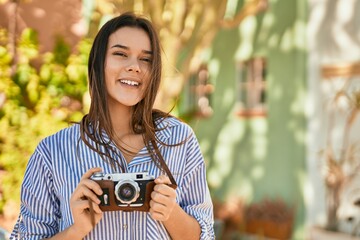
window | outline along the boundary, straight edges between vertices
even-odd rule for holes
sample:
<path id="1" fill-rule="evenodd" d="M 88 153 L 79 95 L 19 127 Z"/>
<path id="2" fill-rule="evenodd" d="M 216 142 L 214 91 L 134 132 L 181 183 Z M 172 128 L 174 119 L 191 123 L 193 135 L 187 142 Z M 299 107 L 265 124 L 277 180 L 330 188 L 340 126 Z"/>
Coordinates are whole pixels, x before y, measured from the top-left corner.
<path id="1" fill-rule="evenodd" d="M 211 104 L 211 95 L 214 90 L 213 85 L 209 83 L 209 73 L 206 65 L 201 65 L 198 71 L 190 76 L 189 80 L 184 88 L 184 92 L 180 109 L 181 114 L 180 118 L 189 119 L 195 117 L 200 117 L 204 118 L 212 116 L 213 111 Z"/>
<path id="2" fill-rule="evenodd" d="M 264 58 L 251 58 L 253 59 L 239 63 L 237 69 L 237 77 L 236 81 L 237 85 L 237 100 L 238 110 L 237 112 L 239 116 L 247 117 L 260 116 L 266 116 L 266 62 Z"/>

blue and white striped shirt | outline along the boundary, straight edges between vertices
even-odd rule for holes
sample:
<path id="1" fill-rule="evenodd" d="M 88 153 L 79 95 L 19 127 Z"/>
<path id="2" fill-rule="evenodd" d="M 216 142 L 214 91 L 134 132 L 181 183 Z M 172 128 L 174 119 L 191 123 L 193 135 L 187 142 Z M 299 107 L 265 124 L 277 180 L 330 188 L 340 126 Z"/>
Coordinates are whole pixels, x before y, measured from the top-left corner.
<path id="1" fill-rule="evenodd" d="M 72 225 L 73 221 L 69 203 L 71 194 L 75 189 L 84 173 L 89 169 L 95 167 L 101 167 L 104 173 L 113 173 L 114 169 L 96 153 L 88 148 L 80 139 L 80 126 L 76 124 L 46 138 L 40 142 L 28 163 L 21 190 L 21 202 L 20 217 L 14 229 L 11 239 L 41 239 L 50 237 Z M 191 127 L 175 118 L 168 118 L 158 123 L 158 128 L 162 130 L 156 133 L 160 140 L 170 145 L 178 143 L 186 139 L 185 143 L 178 146 L 166 146 L 159 144 L 159 149 L 178 185 L 176 199 L 181 208 L 199 222 L 201 229 L 201 239 L 214 239 L 213 218 L 213 208 L 209 191 L 206 180 L 206 173 L 204 160 L 200 150 L 198 142 Z M 104 213 L 102 219 L 84 239 L 110 240 L 115 239 L 145 239 L 150 240 L 171 239 L 164 226 L 160 221 L 153 220 L 148 212 L 137 212 L 112 211 Z M 161 171 L 154 163 L 145 148 L 128 164 L 121 153 L 114 157 L 122 164 L 126 172 L 147 172 L 155 177 L 161 175 Z"/>

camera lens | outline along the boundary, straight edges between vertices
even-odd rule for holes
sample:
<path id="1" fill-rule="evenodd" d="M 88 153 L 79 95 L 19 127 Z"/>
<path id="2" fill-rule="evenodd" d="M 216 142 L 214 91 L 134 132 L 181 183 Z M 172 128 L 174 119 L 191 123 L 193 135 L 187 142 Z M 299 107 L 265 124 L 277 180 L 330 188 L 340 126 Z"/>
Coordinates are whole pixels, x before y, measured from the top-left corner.
<path id="1" fill-rule="evenodd" d="M 119 191 L 119 195 L 121 198 L 122 199 L 130 200 L 134 198 L 135 194 L 135 189 L 133 185 L 127 183 L 122 185 L 121 185 L 118 191 Z"/>
<path id="2" fill-rule="evenodd" d="M 129 204 L 135 201 L 136 201 L 139 196 L 140 189 L 137 183 L 132 180 L 121 180 L 123 181 L 119 181 L 115 187 L 115 195 L 117 199 L 118 200 L 123 203 Z"/>

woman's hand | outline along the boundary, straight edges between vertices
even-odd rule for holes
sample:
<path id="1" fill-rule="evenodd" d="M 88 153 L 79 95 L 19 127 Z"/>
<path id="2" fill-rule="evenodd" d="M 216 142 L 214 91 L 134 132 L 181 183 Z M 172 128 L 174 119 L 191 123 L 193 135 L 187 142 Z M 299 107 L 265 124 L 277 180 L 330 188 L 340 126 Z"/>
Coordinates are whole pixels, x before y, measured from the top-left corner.
<path id="1" fill-rule="evenodd" d="M 164 221 L 168 220 L 176 204 L 176 192 L 174 189 L 167 185 L 171 183 L 168 177 L 163 175 L 162 175 L 155 179 L 156 186 L 155 184 L 154 190 L 151 195 L 150 205 L 150 209 L 149 211 L 151 215 L 154 220 L 163 221 Z"/>
<path id="2" fill-rule="evenodd" d="M 172 183 L 167 176 L 163 175 L 154 180 L 156 184 L 153 191 L 151 195 L 150 205 L 150 209 L 149 211 L 153 219 L 158 221 L 162 221 L 172 240 L 173 239 L 200 239 L 201 229 L 198 221 L 193 217 L 185 212 L 176 202 L 176 193 L 175 189 L 168 185 L 166 185 Z"/>
<path id="3" fill-rule="evenodd" d="M 85 173 L 82 177 L 78 185 L 72 194 L 70 201 L 70 206 L 74 221 L 74 223 L 72 226 L 73 230 L 83 237 L 87 235 L 93 228 L 93 225 L 98 223 L 102 217 L 102 212 L 98 205 L 100 201 L 97 196 L 102 194 L 102 190 L 100 186 L 95 182 L 89 178 L 95 173 L 101 171 L 101 168 L 92 168 Z"/>

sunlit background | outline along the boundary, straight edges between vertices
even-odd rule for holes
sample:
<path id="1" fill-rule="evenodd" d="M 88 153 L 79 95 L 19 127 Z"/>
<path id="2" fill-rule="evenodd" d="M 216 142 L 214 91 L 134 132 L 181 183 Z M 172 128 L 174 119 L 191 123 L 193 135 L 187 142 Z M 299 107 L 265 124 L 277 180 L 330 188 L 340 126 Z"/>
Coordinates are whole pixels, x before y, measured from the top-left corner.
<path id="1" fill-rule="evenodd" d="M 162 43 L 164 64 L 163 81 L 156 103 L 156 107 L 174 114 L 192 126 L 198 138 L 207 166 L 207 178 L 214 204 L 216 239 L 339 239 L 360 235 L 360 133 L 360 9 L 360 0 L 116 0 L 0 0 L 0 230 L 11 231 L 19 212 L 20 185 L 28 159 L 41 139 L 80 119 L 87 111 L 90 102 L 87 90 L 87 59 L 93 38 L 102 24 L 112 17 L 126 11 L 133 11 L 149 18 L 157 27 Z"/>

